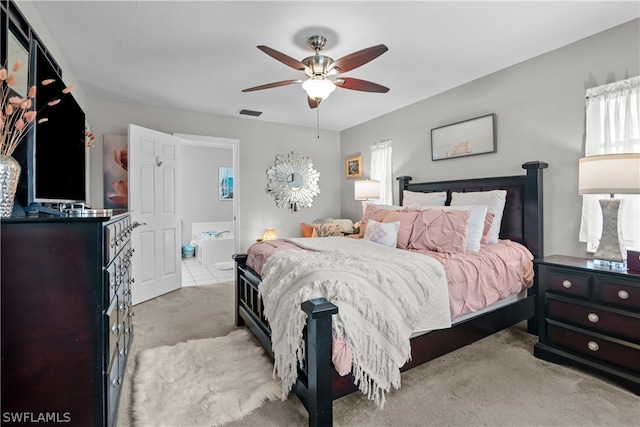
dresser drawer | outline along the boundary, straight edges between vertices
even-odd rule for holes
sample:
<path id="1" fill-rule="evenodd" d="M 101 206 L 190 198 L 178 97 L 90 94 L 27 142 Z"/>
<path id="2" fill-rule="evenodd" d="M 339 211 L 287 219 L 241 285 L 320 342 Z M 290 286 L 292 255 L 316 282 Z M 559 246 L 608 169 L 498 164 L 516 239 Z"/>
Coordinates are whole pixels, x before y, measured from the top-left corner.
<path id="1" fill-rule="evenodd" d="M 581 354 L 590 357 L 640 373 L 640 346 L 622 341 L 607 338 L 598 334 L 592 334 L 587 331 L 578 332 L 553 323 L 548 323 L 547 328 L 547 336 L 550 343 L 558 347 L 567 349 Z"/>
<path id="2" fill-rule="evenodd" d="M 561 269 L 545 266 L 541 266 L 541 270 L 543 275 L 543 279 L 546 285 L 548 290 L 566 295 L 568 295 L 588 299 L 590 292 L 590 284 L 592 279 L 592 275 L 573 271 L 565 269 Z"/>
<path id="3" fill-rule="evenodd" d="M 122 379 L 120 369 L 119 358 L 116 356 L 113 360 L 113 362 L 105 375 L 107 394 L 107 411 L 108 420 L 107 425 L 113 425 L 113 420 L 115 420 L 117 415 L 118 402 L 121 389 Z"/>
<path id="4" fill-rule="evenodd" d="M 595 288 L 596 289 L 595 296 L 597 300 L 604 303 L 632 309 L 633 311 L 640 312 L 640 280 L 638 280 L 638 286 L 632 286 L 621 281 L 617 281 L 614 279 L 603 278 L 597 277 Z"/>
<path id="5" fill-rule="evenodd" d="M 104 227 L 105 246 L 106 254 L 106 264 L 110 263 L 118 252 L 116 232 L 116 227 L 114 223 L 110 223 Z"/>
<path id="6" fill-rule="evenodd" d="M 108 297 L 109 301 L 113 298 L 120 283 L 120 261 L 117 256 L 106 268 L 106 275 L 105 279 L 109 289 Z"/>
<path id="7" fill-rule="evenodd" d="M 113 298 L 112 303 L 107 310 L 106 315 L 107 319 L 108 329 L 109 357 L 111 357 L 114 353 L 116 351 L 118 339 L 122 328 L 121 323 L 118 318 L 117 302 L 117 298 Z"/>
<path id="8" fill-rule="evenodd" d="M 602 307 L 590 307 L 554 299 L 553 297 L 549 297 L 547 304 L 547 314 L 550 318 L 585 327 L 591 330 L 602 332 L 640 343 L 640 315 L 634 313 L 614 312 L 606 310 Z"/>

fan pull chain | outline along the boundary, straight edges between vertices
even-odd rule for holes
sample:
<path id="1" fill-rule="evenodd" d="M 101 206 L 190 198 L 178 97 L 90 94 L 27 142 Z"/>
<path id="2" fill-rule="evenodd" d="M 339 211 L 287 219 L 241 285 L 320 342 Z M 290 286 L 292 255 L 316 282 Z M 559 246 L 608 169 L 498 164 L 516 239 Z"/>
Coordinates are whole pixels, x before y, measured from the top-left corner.
<path id="1" fill-rule="evenodd" d="M 319 139 L 319 111 L 320 107 L 319 109 L 319 103 L 317 109 L 316 107 L 317 117 L 317 139 Z"/>

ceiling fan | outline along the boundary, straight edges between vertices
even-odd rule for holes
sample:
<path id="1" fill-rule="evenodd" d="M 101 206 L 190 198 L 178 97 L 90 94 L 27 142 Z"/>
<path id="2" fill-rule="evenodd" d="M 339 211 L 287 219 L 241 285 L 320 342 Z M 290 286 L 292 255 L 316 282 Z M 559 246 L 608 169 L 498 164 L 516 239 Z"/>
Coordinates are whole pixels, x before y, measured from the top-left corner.
<path id="1" fill-rule="evenodd" d="M 388 92 L 389 88 L 369 81 L 347 77 L 337 77 L 338 74 L 350 71 L 367 63 L 381 55 L 389 49 L 383 44 L 373 46 L 353 53 L 334 61 L 333 59 L 319 53 L 325 46 L 327 39 L 322 34 L 309 37 L 307 42 L 316 54 L 299 61 L 278 51 L 263 45 L 256 46 L 263 52 L 288 66 L 304 73 L 307 79 L 286 80 L 253 87 L 242 90 L 242 92 L 248 92 L 300 83 L 307 94 L 308 103 L 310 108 L 316 108 L 322 100 L 326 99 L 336 87 L 353 90 L 369 92 L 384 93 Z"/>

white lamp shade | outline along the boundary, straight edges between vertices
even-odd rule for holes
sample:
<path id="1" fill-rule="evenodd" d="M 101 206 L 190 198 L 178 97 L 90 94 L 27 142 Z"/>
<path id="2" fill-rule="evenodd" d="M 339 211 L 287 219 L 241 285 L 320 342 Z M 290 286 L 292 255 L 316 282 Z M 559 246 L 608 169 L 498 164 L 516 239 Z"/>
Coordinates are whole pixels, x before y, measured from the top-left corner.
<path id="1" fill-rule="evenodd" d="M 262 239 L 263 240 L 273 240 L 277 239 L 277 234 L 274 228 L 267 228 L 264 233 Z"/>
<path id="2" fill-rule="evenodd" d="M 630 194 L 640 194 L 640 153 L 628 153 L 624 154 L 612 154 L 584 157 L 579 160 L 579 194 Z"/>
<path id="3" fill-rule="evenodd" d="M 355 200 L 374 200 L 380 198 L 380 185 L 379 181 L 375 180 L 362 180 L 360 181 L 355 181 L 354 188 Z"/>
<path id="4" fill-rule="evenodd" d="M 327 98 L 336 88 L 335 84 L 331 81 L 323 78 L 310 78 L 302 83 L 302 87 L 310 98 L 316 100 L 323 100 Z"/>

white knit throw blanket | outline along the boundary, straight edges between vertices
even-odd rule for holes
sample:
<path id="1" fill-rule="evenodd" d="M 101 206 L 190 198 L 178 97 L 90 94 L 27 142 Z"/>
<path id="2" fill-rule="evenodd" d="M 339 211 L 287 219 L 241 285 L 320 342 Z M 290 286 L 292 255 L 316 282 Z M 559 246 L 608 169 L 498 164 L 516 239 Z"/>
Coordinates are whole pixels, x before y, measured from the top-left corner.
<path id="1" fill-rule="evenodd" d="M 380 407 L 384 407 L 385 395 L 392 387 L 400 388 L 400 368 L 410 359 L 411 351 L 409 338 L 415 329 L 429 330 L 445 328 L 451 326 L 447 282 L 442 265 L 431 257 L 387 247 L 366 240 L 338 237 L 288 239 L 309 251 L 285 250 L 274 252 L 263 266 L 260 293 L 263 300 L 265 315 L 271 327 L 272 347 L 275 355 L 274 374 L 282 378 L 283 396 L 287 396 L 297 378 L 297 362 L 302 365 L 304 357 L 303 330 L 307 316 L 300 308 L 301 303 L 312 298 L 323 297 L 338 307 L 338 314 L 333 317 L 333 332 L 338 336 L 344 336 L 353 353 L 353 373 L 360 390 Z"/>

